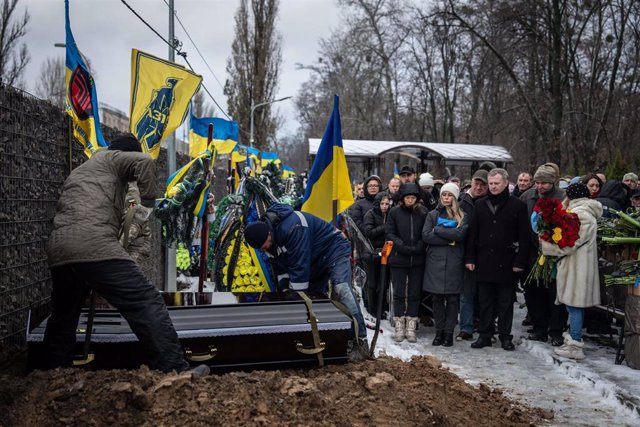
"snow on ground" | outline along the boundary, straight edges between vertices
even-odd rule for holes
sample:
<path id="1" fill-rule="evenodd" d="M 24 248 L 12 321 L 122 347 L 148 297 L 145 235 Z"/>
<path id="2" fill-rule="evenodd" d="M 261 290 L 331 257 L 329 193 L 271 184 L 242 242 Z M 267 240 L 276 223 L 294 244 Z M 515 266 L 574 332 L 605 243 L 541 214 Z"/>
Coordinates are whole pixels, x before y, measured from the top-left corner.
<path id="1" fill-rule="evenodd" d="M 421 325 L 418 331 L 418 342 L 413 344 L 406 341 L 399 344 L 393 341 L 393 330 L 388 321 L 382 321 L 383 333 L 379 334 L 376 349 L 376 355 L 384 354 L 406 360 L 416 355 L 432 355 L 442 360 L 444 366 L 473 385 L 481 383 L 503 390 L 506 395 L 529 405 L 553 410 L 555 416 L 550 425 L 619 425 L 640 426 L 640 371 L 631 369 L 625 364 L 615 366 L 615 349 L 586 340 L 585 352 L 586 360 L 578 362 L 553 356 L 551 344 L 530 341 L 523 338 L 528 334 L 521 324 L 527 309 L 520 309 L 516 302 L 514 313 L 513 332 L 516 351 L 510 352 L 502 350 L 498 341 L 492 348 L 470 349 L 471 342 L 455 341 L 453 348 L 433 347 L 431 343 L 435 332 L 434 328 Z M 368 329 L 368 336 L 370 343 L 374 332 Z"/>

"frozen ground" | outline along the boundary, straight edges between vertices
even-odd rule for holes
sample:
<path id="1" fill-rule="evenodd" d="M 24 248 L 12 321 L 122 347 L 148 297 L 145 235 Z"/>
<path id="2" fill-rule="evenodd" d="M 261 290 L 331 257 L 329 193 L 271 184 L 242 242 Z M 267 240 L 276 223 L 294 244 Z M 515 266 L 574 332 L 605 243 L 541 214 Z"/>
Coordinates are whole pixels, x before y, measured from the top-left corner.
<path id="1" fill-rule="evenodd" d="M 503 351 L 497 343 L 492 348 L 472 349 L 469 342 L 455 342 L 452 348 L 430 346 L 435 332 L 433 328 L 421 326 L 418 332 L 418 342 L 412 344 L 405 341 L 399 344 L 392 340 L 393 330 L 388 321 L 382 321 L 383 333 L 379 335 L 375 352 L 407 360 L 416 355 L 432 355 L 442 360 L 443 364 L 471 384 L 481 383 L 502 389 L 509 396 L 533 406 L 553 410 L 555 416 L 550 425 L 640 425 L 640 371 L 629 368 L 626 364 L 615 365 L 615 349 L 597 344 L 594 340 L 586 340 L 585 353 L 588 357 L 583 361 L 577 362 L 553 356 L 551 344 L 530 341 L 523 338 L 527 335 L 521 323 L 526 313 L 517 303 L 515 307 L 513 334 L 516 352 Z M 373 336 L 373 331 L 368 329 L 369 341 Z"/>
<path id="2" fill-rule="evenodd" d="M 551 344 L 526 340 L 526 328 L 521 325 L 527 309 L 520 309 L 520 301 L 515 306 L 514 313 L 513 332 L 516 351 L 508 352 L 501 349 L 497 342 L 492 348 L 470 349 L 471 342 L 455 342 L 452 348 L 432 347 L 431 342 L 434 336 L 434 328 L 421 325 L 418 331 L 418 342 L 412 344 L 405 341 L 399 344 L 392 340 L 393 330 L 388 321 L 383 321 L 381 326 L 383 333 L 379 334 L 376 349 L 376 355 L 384 354 L 406 360 L 415 355 L 432 355 L 442 360 L 443 365 L 471 384 L 483 383 L 503 390 L 507 395 L 530 405 L 554 411 L 554 418 L 549 425 L 583 425 L 640 426 L 640 370 L 631 369 L 624 363 L 620 365 L 615 365 L 615 349 L 598 343 L 595 339 L 585 338 L 585 349 L 586 359 L 580 362 L 559 358 L 553 355 Z M 197 291 L 197 279 L 188 277 L 185 281 L 191 285 L 182 291 Z M 368 329 L 368 336 L 370 343 L 374 332 Z M 214 290 L 208 285 L 206 291 Z M 523 295 L 517 294 L 521 301 Z"/>

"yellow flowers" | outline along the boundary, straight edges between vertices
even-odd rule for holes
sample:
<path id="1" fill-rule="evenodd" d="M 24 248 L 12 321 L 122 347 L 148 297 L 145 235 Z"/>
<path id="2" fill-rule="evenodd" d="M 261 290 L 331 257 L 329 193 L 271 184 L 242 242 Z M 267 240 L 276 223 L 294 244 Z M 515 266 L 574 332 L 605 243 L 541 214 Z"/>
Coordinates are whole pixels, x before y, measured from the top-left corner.
<path id="1" fill-rule="evenodd" d="M 233 280 L 231 284 L 231 292 L 263 292 L 269 290 L 268 284 L 262 280 L 260 268 L 256 266 L 252 258 L 252 249 L 248 247 L 244 241 L 240 245 L 235 267 Z M 235 244 L 231 243 L 228 247 L 228 252 L 225 257 L 225 264 L 222 270 L 225 277 L 228 273 L 228 266 L 230 262 L 233 249 Z M 237 233 L 235 237 L 237 238 Z"/>
<path id="2" fill-rule="evenodd" d="M 178 270 L 188 270 L 191 265 L 191 260 L 189 251 L 184 244 L 180 243 L 176 251 L 176 266 Z"/>
<path id="3" fill-rule="evenodd" d="M 545 257 L 544 255 L 540 255 L 540 257 L 538 259 L 538 264 L 539 266 L 543 266 L 545 263 Z"/>
<path id="4" fill-rule="evenodd" d="M 562 229 L 559 227 L 557 227 L 553 229 L 554 234 L 552 235 L 552 239 L 555 243 L 559 242 L 562 238 Z"/>
<path id="5" fill-rule="evenodd" d="M 180 188 L 179 185 L 174 185 L 174 186 L 170 188 L 167 192 L 167 197 L 171 198 L 175 196 Z"/>

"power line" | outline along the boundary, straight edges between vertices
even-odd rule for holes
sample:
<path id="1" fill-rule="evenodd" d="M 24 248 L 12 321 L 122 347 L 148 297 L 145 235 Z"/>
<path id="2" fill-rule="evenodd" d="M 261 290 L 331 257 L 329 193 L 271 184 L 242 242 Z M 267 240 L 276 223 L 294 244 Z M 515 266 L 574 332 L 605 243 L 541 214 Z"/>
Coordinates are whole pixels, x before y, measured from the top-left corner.
<path id="1" fill-rule="evenodd" d="M 185 27 L 182 23 L 177 13 L 174 8 L 173 13 L 179 24 L 192 44 L 203 61 L 217 82 L 219 84 L 220 88 L 224 90 L 224 85 L 220 81 L 215 73 L 212 69 L 194 41 Z M 169 7 L 167 0 L 164 0 L 165 4 Z"/>
<path id="2" fill-rule="evenodd" d="M 139 14 L 125 1 L 127 0 L 121 0 L 122 3 L 139 19 L 152 31 L 166 44 L 174 50 L 178 55 L 182 56 L 185 61 L 189 67 L 191 71 L 195 72 L 195 71 L 187 59 L 187 54 L 179 49 L 173 44 L 168 41 L 156 30 Z M 201 83 L 201 86 L 220 110 L 224 114 L 227 119 L 232 120 L 222 107 L 218 103 L 203 83 Z"/>

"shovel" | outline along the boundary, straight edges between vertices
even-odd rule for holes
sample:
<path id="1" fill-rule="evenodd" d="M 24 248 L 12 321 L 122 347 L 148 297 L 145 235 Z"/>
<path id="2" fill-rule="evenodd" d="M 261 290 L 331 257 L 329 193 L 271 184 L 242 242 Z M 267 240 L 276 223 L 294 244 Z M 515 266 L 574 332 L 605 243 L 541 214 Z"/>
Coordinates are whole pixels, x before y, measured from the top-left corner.
<path id="1" fill-rule="evenodd" d="M 374 335 L 370 347 L 370 356 L 374 358 L 374 351 L 380 329 L 380 325 L 382 312 L 384 293 L 386 281 L 388 258 L 391 252 L 393 245 L 393 241 L 386 241 L 381 252 L 381 268 L 380 281 L 378 289 L 377 309 L 376 318 L 376 323 Z"/>

